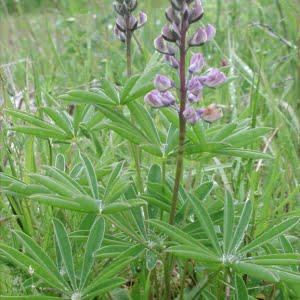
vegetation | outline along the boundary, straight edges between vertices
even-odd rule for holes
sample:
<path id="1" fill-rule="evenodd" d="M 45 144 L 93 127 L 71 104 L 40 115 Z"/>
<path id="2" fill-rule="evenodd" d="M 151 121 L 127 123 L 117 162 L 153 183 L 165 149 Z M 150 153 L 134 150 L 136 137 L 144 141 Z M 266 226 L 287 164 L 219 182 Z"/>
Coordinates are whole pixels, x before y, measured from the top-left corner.
<path id="1" fill-rule="evenodd" d="M 203 8 L 199 0 L 139 1 L 137 9 L 134 0 L 102 1 L 4 1 L 0 2 L 0 252 L 0 299 L 227 299 L 300 299 L 299 248 L 300 186 L 300 113 L 300 62 L 300 6 L 296 0 L 232 1 L 203 1 Z M 171 4 L 173 11 L 165 19 L 165 11 Z M 190 14 L 187 20 L 185 4 L 189 6 Z"/>

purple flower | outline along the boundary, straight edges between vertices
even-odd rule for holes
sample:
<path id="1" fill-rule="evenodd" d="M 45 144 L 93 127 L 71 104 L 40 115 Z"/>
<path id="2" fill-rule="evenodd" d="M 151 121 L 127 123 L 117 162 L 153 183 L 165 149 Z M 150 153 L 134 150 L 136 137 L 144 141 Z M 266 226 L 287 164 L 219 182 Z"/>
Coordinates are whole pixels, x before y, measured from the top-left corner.
<path id="1" fill-rule="evenodd" d="M 196 73 L 200 71 L 201 71 L 204 65 L 204 59 L 202 54 L 193 54 L 191 59 L 189 68 L 188 69 L 189 73 L 194 74 L 192 73 Z"/>
<path id="2" fill-rule="evenodd" d="M 205 29 L 205 31 L 207 35 L 207 41 L 211 41 L 214 37 L 216 33 L 216 31 L 215 27 L 210 24 L 208 24 Z"/>
<path id="3" fill-rule="evenodd" d="M 216 69 L 211 70 L 209 74 L 205 76 L 201 76 L 201 79 L 200 79 L 203 84 L 209 87 L 215 87 L 225 82 L 226 81 L 226 77 L 224 73 L 219 70 L 220 69 L 214 68 Z"/>
<path id="4" fill-rule="evenodd" d="M 200 118 L 200 117 L 193 106 L 189 106 L 191 107 L 186 108 L 184 112 L 183 111 L 183 115 L 187 122 L 191 124 L 195 124 Z"/>
<path id="5" fill-rule="evenodd" d="M 171 7 L 168 7 L 165 13 L 167 20 L 171 22 L 172 24 L 173 22 L 178 25 L 179 25 L 181 21 L 177 14 L 175 10 L 170 6 Z"/>
<path id="6" fill-rule="evenodd" d="M 193 47 L 194 46 L 200 46 L 204 44 L 207 40 L 207 35 L 206 31 L 202 28 L 200 27 L 196 33 L 190 38 L 188 42 L 189 46 Z"/>
<path id="7" fill-rule="evenodd" d="M 202 92 L 203 87 L 200 80 L 200 77 L 196 76 L 197 77 L 193 77 L 188 83 L 187 87 L 189 92 L 195 95 L 197 95 Z"/>
<path id="8" fill-rule="evenodd" d="M 190 11 L 189 16 L 189 24 L 195 23 L 195 22 L 199 21 L 202 17 L 204 13 L 203 7 L 201 1 L 199 0 L 195 0 L 194 8 Z"/>
<path id="9" fill-rule="evenodd" d="M 165 59 L 168 64 L 173 68 L 178 69 L 179 65 L 179 63 L 177 59 L 173 56 L 167 55 L 165 55 Z"/>
<path id="10" fill-rule="evenodd" d="M 161 92 L 164 92 L 173 87 L 174 87 L 175 82 L 167 77 L 168 76 L 161 75 L 157 74 L 159 75 L 156 75 L 154 82 L 155 87 Z"/>
<path id="11" fill-rule="evenodd" d="M 120 31 L 125 32 L 126 32 L 126 24 L 125 20 L 122 16 L 118 16 L 116 23 L 116 25 Z"/>
<path id="12" fill-rule="evenodd" d="M 145 103 L 154 108 L 156 108 L 167 107 L 175 104 L 175 99 L 171 93 L 170 92 L 166 92 L 162 93 L 157 90 L 153 90 L 147 94 L 144 98 Z"/>
<path id="13" fill-rule="evenodd" d="M 198 114 L 200 118 L 209 123 L 215 122 L 216 121 L 223 117 L 223 113 L 221 108 L 216 105 L 217 104 L 212 103 L 206 108 L 204 108 L 197 110 L 197 114 Z"/>
<path id="14" fill-rule="evenodd" d="M 117 25 L 115 25 L 114 28 L 114 34 L 121 42 L 125 42 L 126 40 L 126 35 L 118 29 Z"/>
<path id="15" fill-rule="evenodd" d="M 145 13 L 141 12 L 140 11 L 138 19 L 138 23 L 137 28 L 139 28 L 143 26 L 144 26 L 147 21 L 147 15 Z"/>
<path id="16" fill-rule="evenodd" d="M 154 45 L 157 51 L 163 54 L 171 55 L 171 56 L 175 55 L 175 53 L 174 49 L 167 44 L 162 35 L 159 35 L 154 41 Z"/>

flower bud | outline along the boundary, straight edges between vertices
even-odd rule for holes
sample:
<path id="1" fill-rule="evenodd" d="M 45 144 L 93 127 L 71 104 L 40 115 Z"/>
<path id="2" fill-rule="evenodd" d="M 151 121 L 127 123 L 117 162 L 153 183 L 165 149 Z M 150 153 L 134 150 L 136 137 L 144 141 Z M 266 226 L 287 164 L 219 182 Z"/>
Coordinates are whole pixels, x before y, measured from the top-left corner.
<path id="1" fill-rule="evenodd" d="M 162 32 L 161 33 L 163 37 L 166 41 L 173 42 L 177 41 L 176 40 L 175 34 L 174 33 L 170 28 L 168 24 L 165 24 L 162 29 Z"/>
<path id="2" fill-rule="evenodd" d="M 199 77 L 195 77 L 190 80 L 189 81 L 187 85 L 187 87 L 188 91 L 195 95 L 197 95 L 202 91 L 203 87 L 199 79 Z"/>
<path id="3" fill-rule="evenodd" d="M 171 0 L 171 4 L 174 9 L 178 11 L 182 11 L 184 6 L 185 4 L 186 6 L 186 4 L 185 0 Z"/>
<path id="4" fill-rule="evenodd" d="M 125 32 L 126 32 L 126 24 L 125 20 L 122 16 L 118 16 L 116 23 L 116 25 L 120 31 Z"/>
<path id="5" fill-rule="evenodd" d="M 126 8 L 123 3 L 118 2 L 114 2 L 113 5 L 114 10 L 119 14 L 119 15 L 124 16 L 126 12 Z"/>
<path id="6" fill-rule="evenodd" d="M 173 68 L 178 69 L 179 65 L 179 63 L 175 57 L 174 56 L 166 55 L 165 54 L 165 59 L 167 63 L 168 64 Z"/>
<path id="7" fill-rule="evenodd" d="M 118 28 L 115 24 L 114 29 L 114 33 L 115 37 L 117 37 L 120 41 L 124 43 L 126 40 L 126 35 L 118 29 Z"/>
<path id="8" fill-rule="evenodd" d="M 174 87 L 175 84 L 173 80 L 169 79 L 167 76 L 161 75 L 156 75 L 154 82 L 155 87 L 161 92 L 164 92 L 173 87 Z"/>
<path id="9" fill-rule="evenodd" d="M 168 7 L 165 14 L 168 21 L 170 21 L 172 24 L 173 22 L 178 25 L 180 24 L 180 19 L 176 12 L 172 7 Z"/>
<path id="10" fill-rule="evenodd" d="M 207 40 L 207 36 L 206 31 L 202 28 L 200 27 L 196 33 L 190 38 L 188 42 L 189 46 L 193 47 L 194 46 L 200 46 L 204 44 Z"/>
<path id="11" fill-rule="evenodd" d="M 195 107 L 191 106 L 187 108 L 186 108 L 183 113 L 183 115 L 187 122 L 193 125 L 197 122 L 200 118 L 198 114 L 194 108 Z"/>
<path id="12" fill-rule="evenodd" d="M 149 105 L 154 108 L 158 108 L 171 106 L 175 104 L 175 99 L 171 93 L 169 92 L 160 93 L 160 92 L 156 90 L 153 90 L 147 94 L 144 98 L 145 103 Z"/>
<path id="13" fill-rule="evenodd" d="M 201 76 L 200 80 L 201 80 L 202 83 L 208 87 L 212 87 L 213 88 L 225 82 L 227 78 L 226 77 L 224 73 L 219 70 L 220 69 L 214 68 L 216 69 L 211 70 L 209 74 L 205 76 Z"/>
<path id="14" fill-rule="evenodd" d="M 129 29 L 132 31 L 136 30 L 138 25 L 138 21 L 136 17 L 132 15 L 130 15 L 129 18 Z"/>
<path id="15" fill-rule="evenodd" d="M 193 8 L 190 12 L 189 17 L 189 22 L 190 24 L 194 23 L 198 21 L 202 18 L 204 14 L 204 10 L 202 4 L 200 0 L 195 0 L 195 4 Z"/>
<path id="16" fill-rule="evenodd" d="M 223 117 L 223 113 L 221 108 L 216 105 L 217 104 L 212 103 L 206 108 L 201 109 L 197 110 L 197 114 L 201 117 L 200 118 L 209 123 L 212 123 L 218 120 Z"/>
<path id="17" fill-rule="evenodd" d="M 205 31 L 207 36 L 207 41 L 211 41 L 214 37 L 216 33 L 216 31 L 215 27 L 209 24 L 206 27 Z"/>
<path id="18" fill-rule="evenodd" d="M 201 71 L 204 65 L 204 59 L 202 54 L 198 53 L 199 54 L 193 54 L 191 59 L 189 68 L 188 69 L 189 73 L 193 74 Z"/>
<path id="19" fill-rule="evenodd" d="M 128 11 L 132 12 L 133 11 L 136 9 L 137 5 L 137 0 L 132 0 L 127 3 L 127 7 Z"/>
<path id="20" fill-rule="evenodd" d="M 163 54 L 165 54 L 173 56 L 175 55 L 175 50 L 167 44 L 162 36 L 160 34 L 154 41 L 154 45 L 157 51 Z"/>
<path id="21" fill-rule="evenodd" d="M 147 21 L 147 15 L 145 13 L 141 12 L 140 11 L 138 19 L 138 23 L 137 28 L 139 28 L 145 25 Z"/>

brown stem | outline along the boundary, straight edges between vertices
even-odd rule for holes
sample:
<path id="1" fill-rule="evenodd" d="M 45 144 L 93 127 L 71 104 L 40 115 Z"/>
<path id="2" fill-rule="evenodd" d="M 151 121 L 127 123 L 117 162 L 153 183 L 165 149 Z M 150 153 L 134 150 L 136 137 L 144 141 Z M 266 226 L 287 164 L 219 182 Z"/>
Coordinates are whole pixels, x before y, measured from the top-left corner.
<path id="1" fill-rule="evenodd" d="M 127 75 L 129 79 L 132 75 L 132 63 L 131 46 L 132 34 L 130 30 L 131 29 L 127 29 L 126 34 L 126 49 L 127 67 Z"/>
<path id="2" fill-rule="evenodd" d="M 179 124 L 179 143 L 177 159 L 176 171 L 174 187 L 172 200 L 172 204 L 169 222 L 172 226 L 174 223 L 175 214 L 176 210 L 176 207 L 178 199 L 178 195 L 182 173 L 183 167 L 183 162 L 184 146 L 186 130 L 186 121 L 183 115 L 186 105 L 186 30 L 184 27 L 181 32 L 180 55 L 179 75 L 180 77 L 180 101 Z"/>

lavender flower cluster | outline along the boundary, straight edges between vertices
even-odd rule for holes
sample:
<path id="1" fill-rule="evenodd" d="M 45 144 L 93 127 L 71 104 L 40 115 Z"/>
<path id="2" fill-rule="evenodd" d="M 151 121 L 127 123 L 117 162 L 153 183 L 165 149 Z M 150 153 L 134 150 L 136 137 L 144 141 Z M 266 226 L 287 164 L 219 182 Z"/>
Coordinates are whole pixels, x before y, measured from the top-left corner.
<path id="1" fill-rule="evenodd" d="M 201 27 L 187 40 L 185 36 L 190 25 L 200 20 L 204 13 L 203 7 L 200 0 L 171 0 L 171 5 L 166 11 L 166 18 L 170 22 L 163 26 L 161 34 L 155 39 L 154 44 L 157 51 L 165 55 L 165 60 L 172 68 L 180 70 L 181 61 L 176 58 L 176 47 L 186 49 L 186 53 L 191 47 L 202 46 L 214 38 L 216 31 L 212 25 L 208 24 L 205 28 Z M 194 124 L 201 119 L 210 123 L 219 119 L 223 116 L 222 111 L 216 104 L 212 104 L 205 108 L 196 109 L 194 105 L 203 99 L 203 87 L 214 88 L 226 81 L 226 76 L 219 69 L 215 68 L 205 75 L 201 75 L 204 65 L 204 56 L 200 53 L 194 53 L 191 58 L 187 74 L 185 74 L 186 82 L 185 86 L 186 104 L 183 115 L 188 123 Z M 176 100 L 170 90 L 176 87 L 174 81 L 163 75 L 158 74 L 154 81 L 156 89 L 147 94 L 144 99 L 147 104 L 154 108 L 171 107 L 177 109 Z M 182 45 L 182 43 L 187 43 L 187 45 Z"/>
<path id="2" fill-rule="evenodd" d="M 122 42 L 126 42 L 126 35 L 129 31 L 131 33 L 136 30 L 144 26 L 147 21 L 147 16 L 144 12 L 140 12 L 138 17 L 135 17 L 132 13 L 137 7 L 137 0 L 118 0 L 113 3 L 113 6 L 118 15 L 118 16 L 114 29 L 115 36 Z"/>

